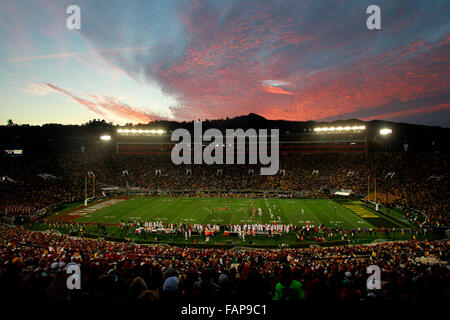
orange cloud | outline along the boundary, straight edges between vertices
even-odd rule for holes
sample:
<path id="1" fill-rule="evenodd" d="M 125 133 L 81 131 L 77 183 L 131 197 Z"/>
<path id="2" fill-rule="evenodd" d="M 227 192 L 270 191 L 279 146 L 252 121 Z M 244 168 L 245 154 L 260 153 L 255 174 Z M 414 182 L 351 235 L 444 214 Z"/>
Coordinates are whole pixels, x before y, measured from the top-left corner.
<path id="1" fill-rule="evenodd" d="M 280 94 L 291 95 L 295 95 L 296 93 L 284 90 L 283 88 L 274 86 L 269 86 L 265 85 L 261 88 L 265 91 L 274 94 Z"/>
<path id="2" fill-rule="evenodd" d="M 158 119 L 162 119 L 159 116 L 139 111 L 134 108 L 123 103 L 118 102 L 115 98 L 109 97 L 101 97 L 94 95 L 87 95 L 92 98 L 96 101 L 94 102 L 78 97 L 69 91 L 58 87 L 47 82 L 46 85 L 56 91 L 66 95 L 72 98 L 76 102 L 86 107 L 91 111 L 104 117 L 108 119 L 112 116 L 115 116 L 123 119 L 127 119 L 136 122 L 142 122 L 146 123 Z"/>

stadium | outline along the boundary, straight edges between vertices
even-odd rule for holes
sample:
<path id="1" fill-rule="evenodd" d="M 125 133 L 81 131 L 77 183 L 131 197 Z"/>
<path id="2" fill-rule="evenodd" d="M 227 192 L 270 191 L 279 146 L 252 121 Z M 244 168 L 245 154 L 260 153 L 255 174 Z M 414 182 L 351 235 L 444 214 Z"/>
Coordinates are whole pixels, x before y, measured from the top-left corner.
<path id="1" fill-rule="evenodd" d="M 382 276 L 399 277 L 405 269 L 412 275 L 426 267 L 430 282 L 446 275 L 448 236 L 448 129 L 415 126 L 376 121 L 364 123 L 330 123 L 274 122 L 253 114 L 246 116 L 210 122 L 211 127 L 238 127 L 245 123 L 250 127 L 277 127 L 280 131 L 280 169 L 276 175 L 260 176 L 258 165 L 174 165 L 169 158 L 174 143 L 169 133 L 181 123 L 154 122 L 150 125 L 125 129 L 96 121 L 62 133 L 63 128 L 55 127 L 48 130 L 55 139 L 50 146 L 38 142 L 47 139 L 46 129 L 15 126 L 1 127 L 5 153 L 2 159 L 2 215 L 3 263 L 11 262 L 25 274 L 37 266 L 57 274 L 74 261 L 87 269 L 96 268 L 100 278 L 87 280 L 94 282 L 141 274 L 132 282 L 150 296 L 133 299 L 164 299 L 201 297 L 203 302 L 220 297 L 236 298 L 246 294 L 249 282 L 253 288 L 252 296 L 267 300 L 272 298 L 273 282 L 287 265 L 304 284 L 307 300 L 354 301 L 362 299 L 366 276 L 362 269 L 371 264 L 388 263 L 397 266 L 383 269 Z M 344 281 L 350 273 L 359 284 L 349 296 L 342 296 L 344 286 L 331 295 L 325 283 L 328 271 Z M 163 276 L 168 272 L 180 273 L 185 292 L 164 290 Z M 188 287 L 189 279 L 194 282 L 197 273 L 206 288 Z M 380 290 L 379 299 L 387 299 L 392 293 L 387 288 Z M 335 132 L 333 127 L 355 127 L 347 132 Z M 418 287 L 403 300 L 417 299 Z M 390 128 L 392 137 L 382 137 L 380 130 Z M 143 290 L 145 273 L 153 287 Z M 411 136 L 418 136 L 406 145 L 397 142 Z M 125 298 L 130 294 L 117 292 L 113 299 Z M 324 280 L 323 289 L 310 285 Z M 318 270 L 307 270 L 317 264 Z M 314 128 L 329 128 L 319 132 Z M 91 282 L 81 285 L 91 287 Z"/>
<path id="2" fill-rule="evenodd" d="M 341 1 L 339 7 L 329 0 L 211 1 L 102 1 L 5 1 L 0 6 L 0 38 L 5 45 L 0 50 L 0 150 L 0 301 L 34 311 L 52 309 L 52 303 L 68 310 L 91 304 L 101 310 L 133 310 L 137 304 L 148 312 L 164 311 L 166 318 L 261 316 L 281 318 L 281 309 L 297 315 L 305 309 L 319 312 L 339 306 L 357 306 L 427 304 L 449 300 L 450 195 L 449 46 L 448 2 L 417 1 L 408 7 L 399 1 Z"/>

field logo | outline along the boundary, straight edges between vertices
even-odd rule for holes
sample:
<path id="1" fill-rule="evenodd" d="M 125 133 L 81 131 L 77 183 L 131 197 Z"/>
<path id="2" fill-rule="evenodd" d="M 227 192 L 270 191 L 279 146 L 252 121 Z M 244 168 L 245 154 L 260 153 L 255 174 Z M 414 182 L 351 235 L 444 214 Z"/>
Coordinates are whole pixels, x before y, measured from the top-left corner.
<path id="1" fill-rule="evenodd" d="M 67 278 L 66 284 L 68 289 L 70 290 L 77 289 L 81 289 L 81 271 L 79 266 L 75 264 L 74 265 L 70 265 L 67 269 L 66 273 L 71 275 Z"/>
<path id="2" fill-rule="evenodd" d="M 370 275 L 367 280 L 367 288 L 368 290 L 372 290 L 377 289 L 377 290 L 381 289 L 381 271 L 378 265 L 371 265 L 367 267 L 367 274 L 371 274 Z"/>
<path id="3" fill-rule="evenodd" d="M 189 131 L 181 128 L 174 130 L 171 136 L 171 141 L 178 141 L 171 153 L 172 162 L 177 165 L 182 164 L 192 164 L 191 154 L 193 148 L 193 164 L 224 164 L 224 150 L 225 152 L 225 164 L 235 164 L 235 146 L 236 148 L 236 164 L 246 164 L 246 139 L 248 139 L 248 152 L 249 164 L 258 164 L 258 158 L 260 164 L 270 166 L 260 168 L 260 175 L 273 175 L 279 172 L 279 129 L 271 129 L 270 136 L 267 129 L 259 129 L 259 133 L 254 129 L 249 129 L 245 131 L 242 129 L 226 129 L 226 133 L 225 142 L 221 131 L 217 129 L 211 128 L 207 130 L 202 134 L 202 121 L 194 121 L 194 142 L 191 141 L 191 135 Z M 268 150 L 268 140 L 269 136 L 271 148 L 269 157 Z M 203 148 L 203 141 L 212 142 Z"/>

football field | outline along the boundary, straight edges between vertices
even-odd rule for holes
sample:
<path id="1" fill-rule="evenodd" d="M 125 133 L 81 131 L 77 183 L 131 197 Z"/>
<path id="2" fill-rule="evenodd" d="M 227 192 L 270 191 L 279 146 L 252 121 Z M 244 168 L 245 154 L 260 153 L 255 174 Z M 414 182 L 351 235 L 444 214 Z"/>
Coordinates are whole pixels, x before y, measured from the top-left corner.
<path id="1" fill-rule="evenodd" d="M 322 224 L 328 227 L 340 227 L 345 229 L 385 227 L 401 227 L 402 225 L 397 221 L 381 215 L 368 208 L 362 202 L 349 200 L 307 199 L 221 198 L 155 198 L 112 199 L 76 209 L 69 212 L 64 212 L 56 216 L 62 218 L 69 218 L 73 221 L 84 223 L 102 223 L 110 225 L 114 225 L 122 221 L 148 221 L 157 222 L 161 221 L 165 224 L 217 224 L 221 225 L 246 223 L 251 224 L 255 223 L 264 224 L 289 224 L 302 226 L 308 223 L 315 226 Z"/>

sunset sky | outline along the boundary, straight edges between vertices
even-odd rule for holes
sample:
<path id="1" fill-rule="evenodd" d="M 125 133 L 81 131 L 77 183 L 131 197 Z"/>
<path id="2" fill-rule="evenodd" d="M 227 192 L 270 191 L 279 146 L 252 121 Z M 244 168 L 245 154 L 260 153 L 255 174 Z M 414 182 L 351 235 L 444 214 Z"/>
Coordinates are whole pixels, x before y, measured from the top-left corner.
<path id="1" fill-rule="evenodd" d="M 144 123 L 157 119 L 187 120 L 231 117 L 255 112 L 269 119 L 304 120 L 328 120 L 357 118 L 365 120 L 380 119 L 450 127 L 450 0 L 444 0 L 339 0 L 301 0 L 255 1 L 203 0 L 199 1 L 159 0 L 148 1 L 56 0 L 1 0 L 0 5 L 0 123 L 4 125 L 9 118 L 18 123 L 40 124 L 47 123 L 83 123 L 95 118 L 122 124 L 129 122 Z M 381 7 L 381 30 L 368 30 L 366 26 L 366 9 L 371 3 Z M 81 9 L 81 30 L 66 29 L 66 7 L 76 3 Z"/>

